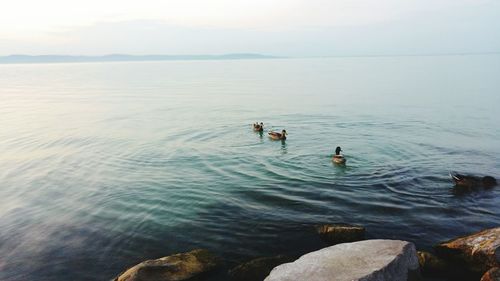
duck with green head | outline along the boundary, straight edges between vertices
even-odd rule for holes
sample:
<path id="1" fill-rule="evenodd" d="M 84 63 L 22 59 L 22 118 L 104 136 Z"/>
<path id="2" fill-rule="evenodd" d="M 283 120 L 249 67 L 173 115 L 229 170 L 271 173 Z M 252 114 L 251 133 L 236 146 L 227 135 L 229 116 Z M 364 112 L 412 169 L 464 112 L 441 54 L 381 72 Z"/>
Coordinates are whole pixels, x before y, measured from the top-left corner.
<path id="1" fill-rule="evenodd" d="M 342 150 L 340 146 L 337 146 L 335 150 L 335 154 L 332 159 L 333 162 L 337 164 L 345 164 L 346 162 L 346 158 L 341 154 L 340 153 Z"/>

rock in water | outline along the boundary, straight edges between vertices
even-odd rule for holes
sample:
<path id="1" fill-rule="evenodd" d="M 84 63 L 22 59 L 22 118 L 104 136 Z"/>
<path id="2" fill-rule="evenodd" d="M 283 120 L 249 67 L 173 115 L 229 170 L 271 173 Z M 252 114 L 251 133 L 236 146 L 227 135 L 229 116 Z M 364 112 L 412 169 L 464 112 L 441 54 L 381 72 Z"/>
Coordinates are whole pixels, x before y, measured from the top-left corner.
<path id="1" fill-rule="evenodd" d="M 339 244 L 306 254 L 294 262 L 285 264 L 275 267 L 265 281 L 296 281 L 300 280 L 315 281 L 343 281 L 347 280 L 378 281 L 388 281 L 390 280 L 407 281 L 421 280 L 419 272 L 419 265 L 415 247 L 412 243 L 404 241 L 394 240 L 366 240 L 358 242 Z"/>
<path id="2" fill-rule="evenodd" d="M 486 272 L 483 276 L 480 281 L 500 281 L 500 269 L 499 267 L 495 267 Z"/>
<path id="3" fill-rule="evenodd" d="M 349 242 L 354 242 L 364 240 L 365 236 L 365 228 L 361 226 L 352 225 L 346 224 L 327 224 L 325 225 L 317 226 L 316 229 L 320 235 L 323 241 L 327 243 L 332 245 Z"/>
<path id="4" fill-rule="evenodd" d="M 258 258 L 242 264 L 230 270 L 229 273 L 231 280 L 238 281 L 262 281 L 271 271 L 275 267 L 281 264 L 289 262 L 294 260 L 286 256 L 280 255 L 279 256 Z"/>
<path id="5" fill-rule="evenodd" d="M 432 276 L 444 276 L 449 275 L 450 265 L 444 260 L 428 252 L 422 251 L 418 251 L 417 254 L 422 274 Z"/>
<path id="6" fill-rule="evenodd" d="M 177 254 L 154 260 L 148 260 L 134 266 L 127 270 L 118 277 L 113 280 L 115 281 L 173 281 L 188 280 L 201 274 L 209 271 L 213 269 L 217 266 L 218 262 L 217 258 L 207 250 L 199 249 L 190 252 Z"/>
<path id="7" fill-rule="evenodd" d="M 492 267 L 496 267 L 500 266 L 500 227 L 484 230 L 470 235 L 457 238 L 440 244 L 435 246 L 436 253 L 440 256 L 465 265 L 470 270 L 483 273 Z"/>

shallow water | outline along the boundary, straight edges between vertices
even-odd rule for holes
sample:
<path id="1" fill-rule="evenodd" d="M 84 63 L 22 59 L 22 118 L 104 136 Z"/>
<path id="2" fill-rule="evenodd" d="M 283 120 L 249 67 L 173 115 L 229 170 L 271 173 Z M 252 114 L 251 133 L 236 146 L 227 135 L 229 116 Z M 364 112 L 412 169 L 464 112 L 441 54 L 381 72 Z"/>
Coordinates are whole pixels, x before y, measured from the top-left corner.
<path id="1" fill-rule="evenodd" d="M 369 237 L 403 239 L 415 242 L 418 248 L 428 249 L 437 242 L 500 224 L 500 189 L 467 193 L 455 192 L 448 176 L 450 170 L 500 177 L 500 134 L 498 106 L 500 102 L 500 55 L 480 56 L 403 57 L 150 62 L 0 65 L 0 280 L 89 280 L 108 280 L 127 267 L 146 259 L 155 258 L 200 247 L 210 249 L 225 259 L 225 269 L 254 257 L 278 254 L 299 255 L 324 246 L 312 229 L 313 224 L 328 222 L 346 222 L 367 226 Z M 267 130 L 286 128 L 289 134 L 287 142 L 273 141 L 252 131 L 250 123 L 264 121 Z M 330 159 L 336 145 L 341 145 L 348 160 L 346 166 L 335 166 Z M 215 280 L 224 278 L 222 272 Z"/>

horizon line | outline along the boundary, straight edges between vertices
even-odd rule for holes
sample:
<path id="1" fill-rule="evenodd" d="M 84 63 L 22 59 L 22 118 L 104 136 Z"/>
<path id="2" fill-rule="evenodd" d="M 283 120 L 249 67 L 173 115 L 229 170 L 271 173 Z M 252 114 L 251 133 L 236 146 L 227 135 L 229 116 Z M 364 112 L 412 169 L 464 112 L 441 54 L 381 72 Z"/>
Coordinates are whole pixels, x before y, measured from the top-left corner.
<path id="1" fill-rule="evenodd" d="M 0 64 L 47 63 L 67 63 L 90 62 L 117 62 L 124 61 L 160 61 L 199 60 L 231 60 L 254 59 L 286 58 L 282 57 L 267 55 L 252 53 L 228 53 L 226 54 L 213 55 L 205 54 L 183 55 L 162 55 L 154 54 L 142 55 L 120 54 L 94 55 L 55 55 L 51 54 L 43 55 L 36 55 L 14 54 L 4 56 L 0 56 Z"/>
<path id="2" fill-rule="evenodd" d="M 486 52 L 466 52 L 444 53 L 401 54 L 356 54 L 346 55 L 288 56 L 281 56 L 253 53 L 237 53 L 215 54 L 201 54 L 179 55 L 152 54 L 140 55 L 113 53 L 115 54 L 95 55 L 57 55 L 51 54 L 39 55 L 13 54 L 0 56 L 0 64 L 60 63 L 97 62 L 117 62 L 150 61 L 171 61 L 194 60 L 240 60 L 263 59 L 277 59 L 334 58 L 393 57 L 413 57 L 436 56 L 463 56 L 500 54 L 500 51 L 490 51 Z"/>

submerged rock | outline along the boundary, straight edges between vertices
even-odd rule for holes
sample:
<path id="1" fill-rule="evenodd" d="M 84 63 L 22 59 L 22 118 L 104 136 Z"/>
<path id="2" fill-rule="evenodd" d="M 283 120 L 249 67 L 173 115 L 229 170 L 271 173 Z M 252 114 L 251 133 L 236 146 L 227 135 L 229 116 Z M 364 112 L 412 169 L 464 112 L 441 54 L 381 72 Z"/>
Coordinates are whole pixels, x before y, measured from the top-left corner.
<path id="1" fill-rule="evenodd" d="M 278 265 L 292 261 L 291 257 L 280 255 L 272 257 L 264 257 L 255 259 L 237 266 L 229 271 L 229 275 L 231 279 L 235 281 L 262 281 L 267 276 L 268 276 L 272 269 Z"/>
<path id="2" fill-rule="evenodd" d="M 500 227 L 488 229 L 466 236 L 461 237 L 441 243 L 434 247 L 438 256 L 448 259 L 457 263 L 465 265 L 469 270 L 483 273 L 492 267 L 496 267 L 500 266 Z"/>
<path id="3" fill-rule="evenodd" d="M 449 275 L 450 267 L 449 263 L 445 260 L 438 257 L 428 252 L 422 251 L 418 251 L 417 254 L 421 270 L 424 275 L 433 276 L 444 276 Z"/>
<path id="4" fill-rule="evenodd" d="M 367 240 L 353 243 L 345 243 L 329 247 L 304 255 L 294 262 L 283 264 L 274 268 L 264 281 L 295 281 L 299 280 L 318 281 L 343 281 L 347 280 L 382 281 L 396 280 L 405 281 L 421 280 L 419 272 L 419 265 L 415 247 L 412 243 L 404 241 L 394 240 Z"/>
<path id="5" fill-rule="evenodd" d="M 172 281 L 189 280 L 213 269 L 218 265 L 218 259 L 211 253 L 207 250 L 202 249 L 198 249 L 190 252 L 177 254 L 154 260 L 147 260 L 136 265 L 127 270 L 118 277 L 113 280 L 115 281 Z"/>
<path id="6" fill-rule="evenodd" d="M 480 281 L 500 281 L 500 268 L 498 267 L 494 267 L 496 268 L 492 268 L 484 274 Z"/>
<path id="7" fill-rule="evenodd" d="M 320 234 L 322 240 L 329 244 L 333 245 L 343 243 L 360 241 L 365 239 L 365 228 L 361 226 L 352 225 L 346 224 L 327 224 L 325 225 L 321 225 L 316 227 L 317 232 Z"/>

